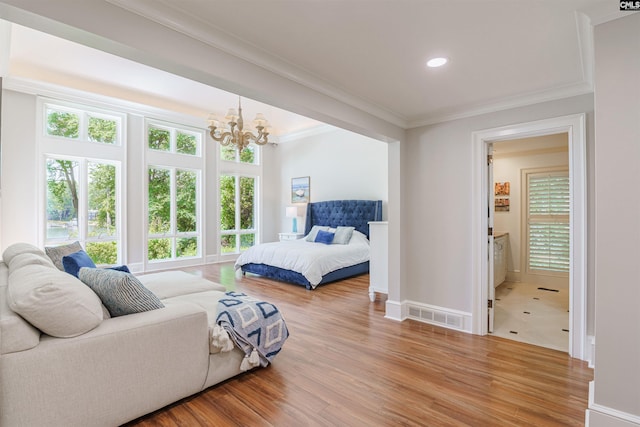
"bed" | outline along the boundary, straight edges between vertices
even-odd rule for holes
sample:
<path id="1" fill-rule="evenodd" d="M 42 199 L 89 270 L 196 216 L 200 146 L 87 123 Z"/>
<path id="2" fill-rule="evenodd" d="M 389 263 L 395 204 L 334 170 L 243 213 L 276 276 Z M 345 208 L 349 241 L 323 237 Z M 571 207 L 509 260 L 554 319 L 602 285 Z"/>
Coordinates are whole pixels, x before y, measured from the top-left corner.
<path id="1" fill-rule="evenodd" d="M 280 281 L 302 285 L 309 289 L 315 289 L 318 285 L 328 283 L 369 272 L 369 221 L 382 221 L 382 200 L 334 200 L 308 204 L 305 225 L 305 236 L 321 227 L 330 227 L 331 231 L 340 227 L 354 227 L 353 234 L 347 244 L 325 244 L 310 242 L 304 238 L 299 240 L 267 243 L 254 246 L 240 255 L 235 264 L 236 270 L 242 269 L 243 274 L 252 273 Z"/>

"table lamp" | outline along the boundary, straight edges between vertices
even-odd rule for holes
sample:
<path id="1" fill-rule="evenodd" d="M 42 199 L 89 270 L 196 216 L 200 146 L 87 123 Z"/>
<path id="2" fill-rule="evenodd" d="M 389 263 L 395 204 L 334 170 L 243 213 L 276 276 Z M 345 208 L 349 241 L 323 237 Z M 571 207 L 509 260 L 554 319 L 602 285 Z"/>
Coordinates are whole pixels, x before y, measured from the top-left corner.
<path id="1" fill-rule="evenodd" d="M 291 206 L 286 208 L 286 217 L 288 218 L 292 218 L 292 231 L 293 233 L 297 233 L 297 221 L 298 211 L 297 207 L 293 206 Z"/>

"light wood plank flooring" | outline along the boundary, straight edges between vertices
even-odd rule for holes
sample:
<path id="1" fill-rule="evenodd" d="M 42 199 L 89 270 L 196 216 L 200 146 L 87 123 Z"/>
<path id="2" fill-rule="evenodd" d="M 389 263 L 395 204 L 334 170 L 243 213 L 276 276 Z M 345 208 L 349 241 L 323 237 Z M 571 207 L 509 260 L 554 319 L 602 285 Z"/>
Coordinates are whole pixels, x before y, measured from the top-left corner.
<path id="1" fill-rule="evenodd" d="M 375 302 L 370 304 L 367 293 L 368 274 L 308 291 L 304 287 L 276 282 L 255 276 L 236 278 L 231 263 L 183 269 L 276 304 L 286 319 L 291 334 L 282 351 L 269 367 L 246 373 L 128 424 L 137 427 L 158 426 L 526 426 L 583 425 L 588 396 L 588 383 L 594 375 L 584 362 L 570 358 L 566 353 L 491 336 L 480 337 L 413 321 L 396 322 L 384 318 L 384 297 L 378 294 Z"/>

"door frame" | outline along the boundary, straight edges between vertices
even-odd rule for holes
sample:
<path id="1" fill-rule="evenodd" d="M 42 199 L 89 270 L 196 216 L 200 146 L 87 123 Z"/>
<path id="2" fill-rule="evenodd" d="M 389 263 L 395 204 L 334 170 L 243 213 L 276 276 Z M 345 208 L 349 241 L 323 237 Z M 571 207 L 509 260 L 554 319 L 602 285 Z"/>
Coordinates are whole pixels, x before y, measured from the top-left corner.
<path id="1" fill-rule="evenodd" d="M 587 274 L 586 251 L 587 236 L 586 161 L 586 149 L 585 114 L 583 113 L 477 131 L 472 133 L 472 178 L 473 182 L 472 199 L 472 262 L 473 316 L 472 333 L 480 335 L 487 335 L 489 256 L 487 246 L 488 214 L 489 209 L 487 196 L 489 191 L 487 160 L 488 144 L 499 141 L 540 136 L 559 133 L 568 133 L 570 187 L 571 200 L 570 221 L 571 225 L 570 254 L 572 262 L 569 277 L 570 310 L 569 323 L 569 356 L 584 360 L 587 354 L 586 317 Z"/>

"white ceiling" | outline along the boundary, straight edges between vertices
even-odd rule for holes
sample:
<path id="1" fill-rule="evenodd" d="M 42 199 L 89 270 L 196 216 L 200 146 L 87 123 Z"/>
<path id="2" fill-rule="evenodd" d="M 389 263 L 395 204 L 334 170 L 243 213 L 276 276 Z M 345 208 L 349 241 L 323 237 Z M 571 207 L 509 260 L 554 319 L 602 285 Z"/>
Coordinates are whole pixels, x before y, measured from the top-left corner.
<path id="1" fill-rule="evenodd" d="M 218 0 L 106 0 L 111 3 L 197 38 L 285 76 L 407 128 L 469 115 L 585 93 L 592 92 L 592 40 L 590 22 L 609 19 L 619 13 L 617 1 L 606 0 Z M 220 115 L 236 102 L 234 95 L 117 57 L 16 26 L 12 33 L 10 75 L 64 81 L 88 89 L 98 82 L 111 87 L 110 92 L 125 96 L 151 97 L 177 104 L 183 111 L 198 115 L 211 109 Z M 317 126 L 318 122 L 247 100 L 244 104 L 246 121 L 259 109 L 267 115 L 277 134 L 286 134 Z M 434 56 L 447 56 L 451 61 L 440 69 L 427 69 L 424 62 Z"/>

